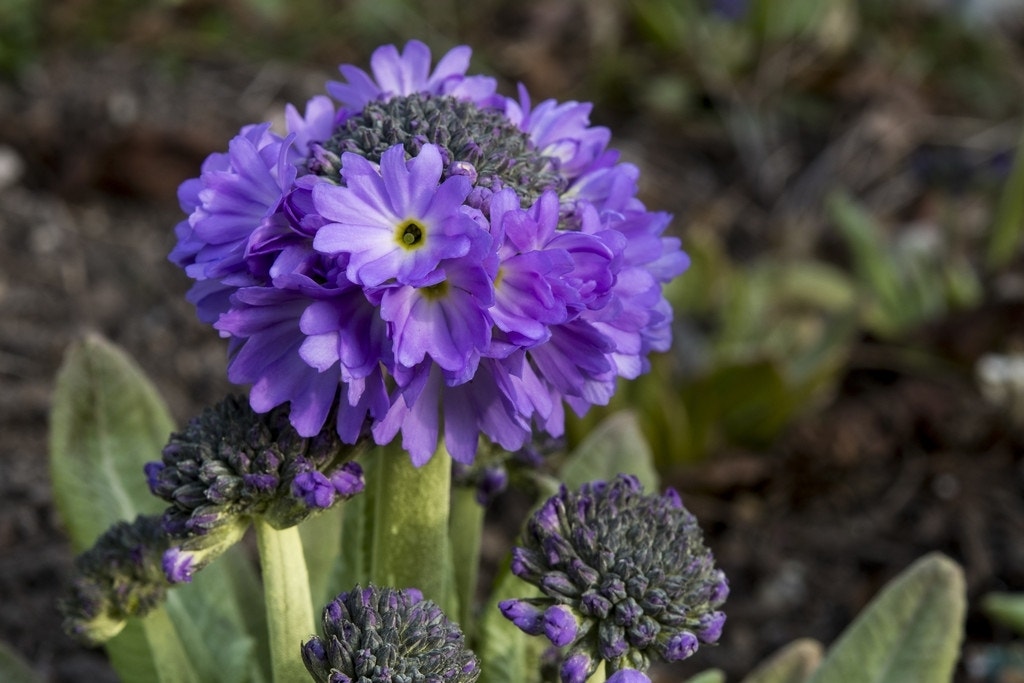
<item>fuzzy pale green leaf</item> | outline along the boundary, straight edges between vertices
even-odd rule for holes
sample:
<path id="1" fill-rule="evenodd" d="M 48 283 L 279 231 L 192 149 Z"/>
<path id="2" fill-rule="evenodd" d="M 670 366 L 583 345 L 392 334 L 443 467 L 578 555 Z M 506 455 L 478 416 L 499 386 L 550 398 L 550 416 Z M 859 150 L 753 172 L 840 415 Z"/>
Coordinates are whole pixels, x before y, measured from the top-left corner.
<path id="1" fill-rule="evenodd" d="M 659 490 L 659 478 L 653 464 L 653 454 L 639 425 L 635 414 L 630 411 L 622 411 L 609 416 L 590 432 L 571 454 L 561 471 L 561 478 L 569 488 L 575 488 L 585 483 L 598 480 L 608 481 L 621 473 L 636 475 L 649 493 Z"/>
<path id="2" fill-rule="evenodd" d="M 803 638 L 792 642 L 784 647 L 760 665 L 745 678 L 741 683 L 803 683 L 807 681 L 820 664 L 822 660 L 824 648 L 818 641 L 808 638 Z"/>
<path id="3" fill-rule="evenodd" d="M 149 492 L 143 471 L 145 463 L 159 458 L 161 450 L 174 426 L 168 411 L 155 389 L 137 366 L 123 351 L 96 335 L 91 335 L 72 346 L 67 353 L 57 379 L 50 424 L 50 460 L 56 504 L 77 552 L 85 550 L 110 526 L 119 520 L 130 520 L 140 513 L 158 514 L 166 505 Z"/>
<path id="4" fill-rule="evenodd" d="M 726 678 L 724 672 L 718 669 L 709 669 L 698 674 L 686 680 L 685 683 L 726 683 Z"/>
<path id="5" fill-rule="evenodd" d="M 963 572 L 957 564 L 941 554 L 933 553 L 919 560 L 888 584 L 829 650 L 825 659 L 811 679 L 811 683 L 941 683 L 951 680 L 962 637 L 966 604 Z"/>
<path id="6" fill-rule="evenodd" d="M 89 335 L 68 350 L 58 377 L 50 425 L 50 459 L 56 505 L 66 525 L 74 547 L 80 552 L 116 521 L 133 519 L 139 513 L 158 514 L 167 504 L 150 493 L 142 470 L 146 462 L 157 460 L 174 426 L 166 405 L 141 369 L 120 349 L 97 335 Z M 250 674 L 258 681 L 247 624 L 239 605 L 253 599 L 251 592 L 242 596 L 243 586 L 255 585 L 255 580 L 241 581 L 236 571 L 231 578 L 223 574 L 227 563 L 216 563 L 206 568 L 193 585 L 176 588 L 166 605 L 166 617 L 147 617 L 140 628 L 130 622 L 125 632 L 107 643 L 107 651 L 124 680 L 151 680 L 157 662 L 171 662 L 188 681 L 187 672 L 194 669 L 202 680 L 230 681 Z M 219 600 L 208 600 L 197 585 L 232 586 L 232 590 L 218 591 Z M 170 618 L 158 627 L 151 622 Z"/>

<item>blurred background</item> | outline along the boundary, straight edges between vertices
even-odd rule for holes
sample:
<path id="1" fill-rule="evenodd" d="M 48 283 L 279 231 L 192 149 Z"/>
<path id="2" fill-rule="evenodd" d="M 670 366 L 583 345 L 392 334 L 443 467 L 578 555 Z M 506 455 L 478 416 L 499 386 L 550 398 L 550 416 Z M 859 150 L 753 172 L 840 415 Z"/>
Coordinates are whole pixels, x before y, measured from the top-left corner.
<path id="1" fill-rule="evenodd" d="M 663 678 L 667 682 L 716 665 L 736 681 L 766 655 L 798 636 L 831 642 L 887 579 L 930 550 L 944 551 L 966 567 L 971 609 L 958 681 L 1021 681 L 1024 658 L 1014 632 L 979 609 L 987 592 L 1024 590 L 1024 159 L 1017 152 L 1024 127 L 1024 3 L 1013 0 L 357 0 L 3 0 L 0 4 L 0 636 L 51 681 L 114 680 L 100 652 L 82 649 L 63 636 L 55 608 L 73 558 L 52 506 L 46 462 L 47 410 L 62 352 L 83 331 L 96 330 L 126 348 L 155 381 L 180 424 L 226 393 L 224 342 L 197 320 L 183 296 L 190 283 L 166 258 L 179 219 L 175 189 L 245 123 L 282 120 L 284 104 L 319 94 L 342 61 L 365 67 L 375 46 L 421 38 L 439 55 L 458 43 L 474 47 L 473 72 L 494 75 L 507 95 L 522 81 L 534 97 L 594 102 L 592 122 L 613 129 L 612 145 L 641 169 L 641 196 L 650 208 L 669 210 L 694 266 L 668 291 L 676 312 L 674 350 L 652 359 L 654 372 L 621 388 L 612 405 L 572 423 L 569 440 L 577 440 L 613 410 L 633 410 L 654 450 L 660 472 L 697 515 L 733 587 L 724 641 Z"/>

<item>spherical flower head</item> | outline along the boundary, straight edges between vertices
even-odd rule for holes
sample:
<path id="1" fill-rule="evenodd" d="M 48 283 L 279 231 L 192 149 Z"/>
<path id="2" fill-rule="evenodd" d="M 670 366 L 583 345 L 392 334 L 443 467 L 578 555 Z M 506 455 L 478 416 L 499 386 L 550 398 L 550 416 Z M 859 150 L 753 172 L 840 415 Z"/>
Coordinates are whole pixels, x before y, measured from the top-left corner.
<path id="1" fill-rule="evenodd" d="M 683 507 L 677 493 L 671 490 L 664 495 L 645 495 L 636 477 L 621 475 L 610 483 L 594 482 L 571 492 L 564 487 L 529 519 L 521 547 L 514 548 L 512 572 L 538 587 L 545 597 L 503 601 L 499 606 L 504 615 L 526 633 L 546 636 L 555 646 L 567 648 L 560 673 L 563 683 L 586 680 L 604 660 L 610 673 L 631 669 L 647 670 L 652 660 L 677 661 L 693 655 L 700 644 L 715 643 L 720 636 L 725 617 L 719 609 L 727 594 L 727 582 L 705 546 L 695 518 Z"/>
<path id="2" fill-rule="evenodd" d="M 172 435 L 160 461 L 148 463 L 145 470 L 151 491 L 169 504 L 162 518 L 163 529 L 175 539 L 174 547 L 168 550 L 162 561 L 166 575 L 174 582 L 187 581 L 199 569 L 239 539 L 254 516 L 260 516 L 275 528 L 285 528 L 362 491 L 364 483 L 360 466 L 351 459 L 354 449 L 343 446 L 332 429 L 311 438 L 300 437 L 291 425 L 285 408 L 262 414 L 254 412 L 243 398 L 230 396 L 192 420 L 183 431 Z"/>
<path id="3" fill-rule="evenodd" d="M 302 658 L 313 679 L 321 683 L 387 681 L 472 683 L 480 676 L 478 659 L 466 646 L 464 637 L 458 626 L 449 620 L 435 603 L 424 599 L 419 591 L 412 589 L 402 590 L 370 586 L 366 588 L 356 587 L 351 591 L 343 593 L 325 607 L 322 618 L 324 637 L 314 636 L 302 645 Z"/>
<path id="4" fill-rule="evenodd" d="M 386 45 L 373 53 L 370 72 L 348 65 L 339 67 L 344 80 L 326 86 L 338 105 L 321 95 L 286 111 L 286 132 L 250 125 L 204 164 L 202 175 L 181 185 L 180 202 L 188 217 L 178 225 L 172 260 L 196 281 L 189 295 L 201 317 L 229 339 L 228 377 L 234 383 L 251 386 L 250 406 L 263 414 L 290 403 L 288 418 L 301 437 L 317 436 L 330 422 L 341 441 L 352 444 L 368 436 L 381 445 L 399 437 L 416 466 L 433 457 L 441 440 L 456 462 L 472 463 L 482 436 L 504 449 L 519 451 L 539 432 L 558 438 L 563 434 L 566 407 L 578 414 L 610 400 L 620 378 L 634 378 L 649 368 L 648 354 L 669 349 L 671 310 L 662 288 L 688 266 L 677 238 L 666 236 L 669 214 L 649 211 L 637 197 L 639 171 L 608 147 L 610 131 L 590 124 L 591 104 L 548 100 L 533 105 L 524 87 L 515 100 L 496 93 L 494 78 L 467 75 L 470 49 L 457 46 L 433 65 L 429 48 L 413 40 L 402 49 Z M 295 494 L 317 508 L 330 491 L 311 473 L 299 480 Z"/>
<path id="5" fill-rule="evenodd" d="M 172 541 L 162 528 L 160 517 L 140 515 L 132 522 L 118 522 L 100 536 L 91 548 L 76 558 L 69 594 L 59 604 L 64 617 L 64 631 L 85 644 L 99 645 L 119 633 L 129 617 L 141 617 L 163 602 L 171 585 L 162 570 L 162 557 Z"/>

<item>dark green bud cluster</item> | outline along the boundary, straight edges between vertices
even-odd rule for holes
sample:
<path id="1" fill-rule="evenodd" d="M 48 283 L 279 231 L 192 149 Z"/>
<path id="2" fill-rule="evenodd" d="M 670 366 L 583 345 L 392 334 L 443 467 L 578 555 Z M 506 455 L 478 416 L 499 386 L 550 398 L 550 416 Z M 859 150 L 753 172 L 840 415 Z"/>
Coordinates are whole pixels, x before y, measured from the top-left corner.
<path id="1" fill-rule="evenodd" d="M 545 597 L 501 602 L 502 613 L 528 634 L 547 636 L 555 646 L 567 648 L 561 670 L 562 683 L 584 682 L 604 660 L 610 673 L 625 669 L 647 670 L 652 660 L 675 661 L 691 656 L 701 643 L 714 643 L 720 636 L 726 615 L 718 610 L 728 595 L 728 583 L 704 543 L 696 519 L 684 508 L 677 493 L 670 489 L 664 496 L 645 495 L 636 477 L 621 475 L 610 483 L 594 482 L 571 492 L 564 487 L 529 519 L 521 546 L 513 551 L 512 572 L 540 589 Z"/>
<path id="2" fill-rule="evenodd" d="M 301 437 L 289 423 L 287 407 L 283 406 L 264 414 L 255 413 L 243 397 L 231 395 L 190 422 L 184 431 L 173 434 L 163 451 L 161 461 L 147 464 L 146 473 L 151 491 L 170 504 L 164 515 L 165 530 L 176 537 L 205 535 L 240 516 L 261 516 L 276 529 L 294 526 L 317 510 L 329 507 L 337 497 L 347 497 L 362 490 L 362 470 L 351 460 L 353 449 L 343 444 L 333 429 L 326 429 L 312 438 Z"/>
<path id="3" fill-rule="evenodd" d="M 552 159 L 537 152 L 526 133 L 513 124 L 502 111 L 482 108 L 473 102 L 448 96 L 414 94 L 382 101 L 370 102 L 361 111 L 342 122 L 331 139 L 324 143 L 309 162 L 310 171 L 338 181 L 342 154 L 349 151 L 379 164 L 383 152 L 401 142 L 410 156 L 417 156 L 423 144 L 434 144 L 440 147 L 447 175 L 467 175 L 477 188 L 494 192 L 511 186 L 528 206 L 545 190 L 563 191 L 566 180 L 556 171 Z"/>
<path id="4" fill-rule="evenodd" d="M 173 434 L 163 451 L 161 461 L 149 463 L 145 469 L 151 492 L 170 503 L 163 516 L 164 531 L 176 540 L 164 559 L 165 572 L 173 582 L 190 581 L 192 574 L 240 539 L 251 520 L 257 515 L 277 530 L 294 526 L 310 516 L 364 490 L 362 467 L 352 460 L 356 450 L 343 444 L 331 426 L 312 438 L 300 437 L 288 420 L 288 408 L 283 406 L 264 414 L 256 413 L 242 397 L 230 396 L 191 421 L 182 432 Z"/>
<path id="5" fill-rule="evenodd" d="M 303 659 L 313 679 L 322 683 L 473 683 L 480 675 L 479 661 L 466 645 L 464 636 L 458 625 L 450 621 L 434 602 L 427 600 L 415 589 L 378 588 L 371 585 L 366 588 L 356 587 L 351 591 L 341 594 L 326 606 L 323 613 L 324 638 L 315 636 L 301 646 Z"/>
<path id="6" fill-rule="evenodd" d="M 76 558 L 69 595 L 60 602 L 60 609 L 64 617 L 64 630 L 73 637 L 89 645 L 95 645 L 105 642 L 121 631 L 129 617 L 141 617 L 163 602 L 171 585 L 162 570 L 162 556 L 169 547 L 169 539 L 163 530 L 159 516 L 140 516 L 132 522 L 119 522 L 106 531 L 90 549 Z"/>

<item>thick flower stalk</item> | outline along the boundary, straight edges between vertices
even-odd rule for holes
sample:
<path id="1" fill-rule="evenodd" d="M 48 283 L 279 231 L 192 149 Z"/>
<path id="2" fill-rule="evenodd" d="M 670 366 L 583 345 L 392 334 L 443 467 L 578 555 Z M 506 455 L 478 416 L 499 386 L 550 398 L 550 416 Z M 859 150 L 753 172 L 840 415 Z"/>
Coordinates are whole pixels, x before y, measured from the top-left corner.
<path id="1" fill-rule="evenodd" d="M 513 549 L 512 572 L 542 590 L 543 598 L 505 600 L 499 606 L 504 615 L 529 635 L 545 635 L 556 647 L 565 648 L 560 670 L 562 683 L 582 683 L 605 661 L 609 673 L 630 670 L 647 671 L 652 660 L 677 661 L 692 655 L 701 643 L 717 642 L 726 616 L 718 610 L 728 595 L 728 583 L 704 543 L 695 518 L 685 509 L 673 489 L 661 496 L 644 494 L 636 477 L 621 475 L 610 483 L 594 482 L 572 493 L 564 487 L 529 519 L 521 547 Z"/>
<path id="2" fill-rule="evenodd" d="M 164 570 L 172 582 L 189 581 L 195 572 L 240 538 L 253 518 L 258 517 L 277 530 L 287 528 L 364 490 L 362 468 L 351 459 L 354 449 L 344 446 L 330 428 L 313 437 L 300 437 L 290 423 L 284 407 L 262 415 L 253 411 L 242 397 L 230 396 L 192 420 L 182 432 L 173 434 L 162 453 L 162 460 L 149 463 L 145 469 L 151 492 L 170 503 L 161 520 L 164 531 L 175 540 L 164 556 Z"/>
<path id="3" fill-rule="evenodd" d="M 368 683 L 372 681 L 471 683 L 480 676 L 478 659 L 466 645 L 462 631 L 443 614 L 438 606 L 413 589 L 378 588 L 372 585 L 367 588 L 358 587 L 340 595 L 325 607 L 323 614 L 324 637 L 314 636 L 302 645 L 302 657 L 310 674 L 318 683 Z"/>
<path id="4" fill-rule="evenodd" d="M 69 635 L 89 645 L 101 644 L 120 632 L 129 618 L 143 616 L 163 602 L 171 585 L 162 569 L 162 559 L 172 540 L 163 530 L 160 517 L 139 515 L 133 522 L 119 522 L 103 533 L 90 549 L 76 558 L 69 594 L 59 604 L 64 617 L 63 628 Z"/>
<path id="5" fill-rule="evenodd" d="M 516 99 L 498 95 L 492 78 L 465 75 L 471 51 L 464 46 L 449 51 L 432 70 L 429 49 L 414 40 L 401 52 L 389 45 L 373 53 L 370 74 L 350 65 L 339 67 L 344 80 L 327 84 L 332 98 L 315 96 L 302 111 L 287 107 L 287 132 L 277 133 L 265 124 L 244 127 L 224 152 L 209 156 L 199 177 L 185 182 L 178 193 L 187 218 L 176 227 L 178 242 L 170 257 L 196 282 L 188 295 L 200 316 L 229 338 L 229 379 L 251 385 L 250 404 L 260 413 L 290 402 L 290 419 L 300 436 L 318 435 L 328 422 L 346 444 L 369 434 L 380 445 L 399 435 L 416 466 L 429 460 L 441 440 L 457 462 L 472 462 L 481 434 L 508 451 L 524 447 L 535 429 L 558 437 L 563 431 L 565 405 L 578 413 L 609 400 L 619 377 L 633 378 L 648 369 L 648 353 L 669 348 L 671 312 L 661 288 L 688 265 L 677 239 L 664 235 L 671 216 L 649 210 L 636 198 L 638 171 L 608 148 L 609 130 L 589 125 L 590 104 L 548 100 L 533 106 L 524 87 Z"/>

